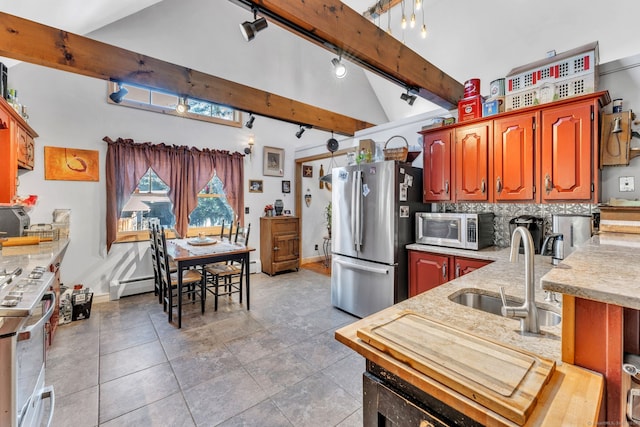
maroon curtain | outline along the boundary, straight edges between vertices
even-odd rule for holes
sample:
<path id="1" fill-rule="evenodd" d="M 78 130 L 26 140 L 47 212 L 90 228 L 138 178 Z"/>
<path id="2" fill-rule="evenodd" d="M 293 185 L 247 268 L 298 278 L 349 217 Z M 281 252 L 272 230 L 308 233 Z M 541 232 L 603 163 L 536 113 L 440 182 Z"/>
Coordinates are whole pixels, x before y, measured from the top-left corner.
<path id="1" fill-rule="evenodd" d="M 123 208 L 145 172 L 151 167 L 155 172 L 170 188 L 168 196 L 172 203 L 176 222 L 176 233 L 181 236 L 186 236 L 189 220 L 189 215 L 197 206 L 197 194 L 216 173 L 223 183 L 228 202 L 243 224 L 244 201 L 243 192 L 243 155 L 239 153 L 230 154 L 226 151 L 190 148 L 185 146 L 170 146 L 163 144 L 135 143 L 130 139 L 118 138 L 115 142 L 106 136 L 103 140 L 109 144 L 106 158 L 107 204 L 107 252 L 117 237 L 117 223 Z"/>

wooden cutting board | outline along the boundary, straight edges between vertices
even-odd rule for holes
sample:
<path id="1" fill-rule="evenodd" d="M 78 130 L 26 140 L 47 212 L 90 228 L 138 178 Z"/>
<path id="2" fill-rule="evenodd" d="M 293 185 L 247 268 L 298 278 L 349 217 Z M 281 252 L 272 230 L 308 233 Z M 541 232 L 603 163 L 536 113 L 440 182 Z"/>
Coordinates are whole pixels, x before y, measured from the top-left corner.
<path id="1" fill-rule="evenodd" d="M 440 323 L 409 311 L 404 311 L 396 318 L 381 325 L 361 328 L 357 332 L 358 337 L 369 344 L 493 411 L 522 426 L 534 408 L 539 394 L 555 369 L 555 362 L 521 350 L 513 348 L 472 335 L 466 332 Z"/>

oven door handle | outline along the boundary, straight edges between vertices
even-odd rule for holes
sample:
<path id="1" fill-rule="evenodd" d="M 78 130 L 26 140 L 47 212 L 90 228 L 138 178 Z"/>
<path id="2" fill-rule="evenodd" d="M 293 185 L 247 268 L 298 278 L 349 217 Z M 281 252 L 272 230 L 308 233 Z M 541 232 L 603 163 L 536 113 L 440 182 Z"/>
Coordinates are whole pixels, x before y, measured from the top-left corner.
<path id="1" fill-rule="evenodd" d="M 56 304 L 56 295 L 52 292 L 48 292 L 43 295 L 42 300 L 51 300 L 51 303 L 47 311 L 36 324 L 30 326 L 19 332 L 17 341 L 21 341 L 30 340 L 32 331 L 44 327 L 45 322 L 48 322 L 52 315 Z"/>
<path id="2" fill-rule="evenodd" d="M 41 398 L 42 400 L 46 399 L 50 399 L 50 411 L 46 427 L 50 427 L 53 419 L 55 404 L 55 394 L 53 386 L 45 386 L 41 391 Z"/>

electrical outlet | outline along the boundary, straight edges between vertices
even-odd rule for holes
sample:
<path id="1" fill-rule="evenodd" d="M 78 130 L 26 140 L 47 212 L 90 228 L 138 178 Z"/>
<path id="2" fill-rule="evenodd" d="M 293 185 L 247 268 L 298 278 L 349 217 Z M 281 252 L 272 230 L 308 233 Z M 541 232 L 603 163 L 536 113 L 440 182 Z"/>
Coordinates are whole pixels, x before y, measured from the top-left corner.
<path id="1" fill-rule="evenodd" d="M 315 249 L 316 251 L 320 249 L 319 248 L 318 244 L 315 244 Z"/>
<path id="2" fill-rule="evenodd" d="M 634 190 L 634 177 L 632 176 L 628 176 L 624 177 L 619 177 L 619 191 L 622 192 L 633 192 Z"/>
<path id="3" fill-rule="evenodd" d="M 250 212 L 250 211 L 249 207 L 245 207 L 245 214 L 249 214 Z"/>

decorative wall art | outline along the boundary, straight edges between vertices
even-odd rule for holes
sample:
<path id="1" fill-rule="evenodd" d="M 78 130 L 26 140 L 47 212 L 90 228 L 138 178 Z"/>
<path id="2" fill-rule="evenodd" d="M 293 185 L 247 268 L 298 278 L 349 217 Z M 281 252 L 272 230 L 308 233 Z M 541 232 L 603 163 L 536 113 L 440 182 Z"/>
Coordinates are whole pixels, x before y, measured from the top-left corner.
<path id="1" fill-rule="evenodd" d="M 284 149 L 271 147 L 264 147 L 263 150 L 264 155 L 263 162 L 263 175 L 268 176 L 277 176 L 282 177 L 284 174 Z"/>
<path id="2" fill-rule="evenodd" d="M 309 165 L 304 165 L 302 166 L 303 170 L 303 177 L 313 177 L 313 166 Z"/>
<path id="3" fill-rule="evenodd" d="M 87 150 L 71 148 L 44 146 L 45 180 L 93 181 L 99 181 L 99 151 L 95 150 Z"/>
<path id="4" fill-rule="evenodd" d="M 290 193 L 290 181 L 288 180 L 283 180 L 282 183 L 282 193 Z"/>
<path id="5" fill-rule="evenodd" d="M 261 180 L 249 180 L 249 192 L 258 193 L 262 193 L 263 191 L 263 181 Z"/>

